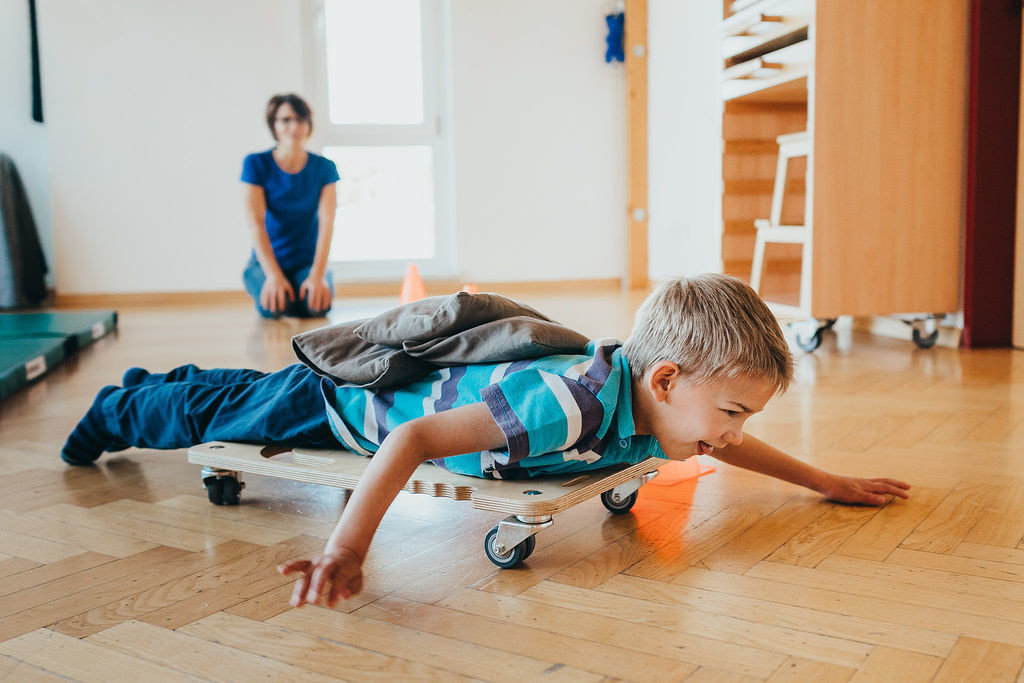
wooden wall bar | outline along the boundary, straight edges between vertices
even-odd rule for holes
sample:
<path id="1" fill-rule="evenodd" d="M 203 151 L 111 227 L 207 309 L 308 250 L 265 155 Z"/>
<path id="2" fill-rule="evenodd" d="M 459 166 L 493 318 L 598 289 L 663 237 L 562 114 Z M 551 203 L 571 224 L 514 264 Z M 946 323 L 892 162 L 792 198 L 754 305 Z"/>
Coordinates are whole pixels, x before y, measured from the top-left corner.
<path id="1" fill-rule="evenodd" d="M 626 286 L 630 288 L 645 288 L 648 284 L 648 105 L 647 28 L 647 0 L 626 0 L 625 9 L 624 45 L 627 91 L 627 265 Z"/>

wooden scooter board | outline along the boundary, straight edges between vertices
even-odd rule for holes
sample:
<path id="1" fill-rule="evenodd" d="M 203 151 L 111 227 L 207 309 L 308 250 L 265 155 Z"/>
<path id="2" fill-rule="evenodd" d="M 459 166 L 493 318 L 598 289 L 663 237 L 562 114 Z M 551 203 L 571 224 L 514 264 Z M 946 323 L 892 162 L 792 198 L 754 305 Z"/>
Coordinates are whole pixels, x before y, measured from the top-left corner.
<path id="1" fill-rule="evenodd" d="M 474 508 L 508 515 L 551 516 L 657 469 L 671 461 L 652 457 L 632 465 L 621 465 L 567 475 L 529 479 L 497 480 L 478 478 L 452 473 L 428 463 L 419 466 L 402 490 L 472 502 Z M 188 452 L 188 462 L 216 468 L 350 489 L 355 488 L 372 458 L 341 450 L 292 449 L 227 442 L 210 442 L 191 447 Z M 697 470 L 695 476 L 702 473 L 696 459 L 691 459 Z"/>

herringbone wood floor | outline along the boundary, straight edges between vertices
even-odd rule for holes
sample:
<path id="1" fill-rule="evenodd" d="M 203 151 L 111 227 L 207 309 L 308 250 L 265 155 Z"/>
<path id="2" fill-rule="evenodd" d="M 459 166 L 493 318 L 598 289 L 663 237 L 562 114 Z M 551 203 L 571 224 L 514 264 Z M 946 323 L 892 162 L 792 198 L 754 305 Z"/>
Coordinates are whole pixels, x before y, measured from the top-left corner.
<path id="1" fill-rule="evenodd" d="M 839 331 L 814 354 L 800 356 L 799 383 L 751 422 L 748 430 L 820 466 L 855 474 L 896 476 L 914 483 L 913 498 L 878 509 L 831 505 L 805 490 L 724 466 L 698 482 L 644 487 L 632 515 L 610 516 L 595 499 L 558 516 L 523 569 L 497 572 L 482 553 L 483 533 L 498 520 L 455 501 L 402 494 L 388 515 L 368 557 L 366 593 L 334 610 L 288 607 L 289 584 L 273 571 L 278 561 L 320 549 L 344 500 L 336 490 L 250 476 L 240 508 L 211 506 L 183 452 L 129 451 L 104 456 L 96 468 L 66 468 L 57 457 L 59 446 L 101 385 L 115 383 L 130 364 L 162 371 L 178 364 L 276 369 L 292 361 L 288 338 L 308 324 L 259 321 L 243 306 L 121 310 L 120 329 L 0 406 L 0 674 L 12 680 L 113 680 L 392 679 L 786 681 L 1024 681 L 1024 352 L 920 350 L 904 342 Z M 522 298 L 590 336 L 625 335 L 638 297 L 613 294 Z M 364 315 L 393 301 L 339 302 L 339 317 Z"/>

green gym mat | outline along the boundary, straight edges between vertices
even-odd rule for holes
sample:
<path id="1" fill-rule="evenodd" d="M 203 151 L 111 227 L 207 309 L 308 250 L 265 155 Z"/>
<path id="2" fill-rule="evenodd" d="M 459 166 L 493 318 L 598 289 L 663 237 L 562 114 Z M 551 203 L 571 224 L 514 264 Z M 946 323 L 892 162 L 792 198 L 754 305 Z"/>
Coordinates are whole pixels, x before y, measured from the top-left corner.
<path id="1" fill-rule="evenodd" d="M 0 400 L 7 397 L 29 382 L 42 375 L 65 358 L 65 337 L 36 337 L 34 338 L 0 338 Z"/>
<path id="2" fill-rule="evenodd" d="M 58 311 L 0 313 L 0 400 L 10 395 L 21 387 L 42 375 L 68 357 L 114 329 L 117 323 L 117 312 L 108 310 L 91 310 L 87 311 Z"/>
<path id="3" fill-rule="evenodd" d="M 87 311 L 56 311 L 17 313 L 0 313 L 0 341 L 15 338 L 64 338 L 68 355 L 86 346 L 114 329 L 117 323 L 117 312 L 109 310 L 89 310 Z"/>

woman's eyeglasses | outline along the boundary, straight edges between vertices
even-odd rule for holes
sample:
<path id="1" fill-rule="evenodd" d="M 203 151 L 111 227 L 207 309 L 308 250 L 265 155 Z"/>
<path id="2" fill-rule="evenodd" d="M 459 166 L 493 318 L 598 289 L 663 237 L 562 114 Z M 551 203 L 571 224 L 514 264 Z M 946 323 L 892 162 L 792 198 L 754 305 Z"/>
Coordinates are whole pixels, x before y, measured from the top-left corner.
<path id="1" fill-rule="evenodd" d="M 306 119 L 288 116 L 286 117 L 279 117 L 275 118 L 275 122 L 284 125 L 288 125 L 292 123 L 305 123 Z"/>

